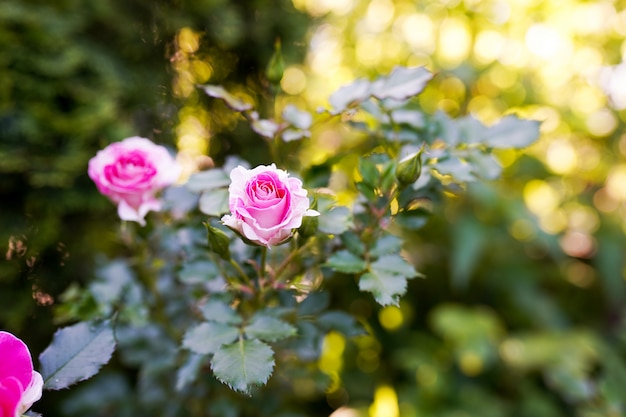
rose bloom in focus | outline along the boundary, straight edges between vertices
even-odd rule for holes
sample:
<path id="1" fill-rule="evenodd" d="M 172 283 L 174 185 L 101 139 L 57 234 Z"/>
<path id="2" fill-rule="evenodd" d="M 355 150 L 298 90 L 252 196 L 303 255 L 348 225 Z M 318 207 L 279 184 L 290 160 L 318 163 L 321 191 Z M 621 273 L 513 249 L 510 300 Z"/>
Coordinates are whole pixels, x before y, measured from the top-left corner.
<path id="1" fill-rule="evenodd" d="M 269 166 L 259 166 L 250 170 L 240 166 L 232 170 L 230 175 L 231 181 L 229 188 L 229 206 L 231 213 L 222 217 L 223 224 L 240 233 L 243 237 L 256 244 L 268 247 L 282 243 L 292 236 L 293 230 L 301 227 L 303 216 L 316 216 L 320 214 L 316 211 L 309 209 L 310 205 L 306 190 L 302 188 L 302 183 L 299 179 L 290 177 L 286 171 L 278 169 L 273 164 Z"/>
<path id="2" fill-rule="evenodd" d="M 10 333 L 4 331 L 0 331 L 0 417 L 16 417 L 21 415 L 30 408 L 33 403 L 41 398 L 42 393 L 43 381 L 41 375 L 37 372 L 33 370 L 33 365 L 30 353 L 27 346 L 19 339 Z"/>
<path id="3" fill-rule="evenodd" d="M 139 137 L 131 137 L 119 142 L 113 143 L 97 153 L 89 162 L 88 173 L 100 192 L 106 196 L 118 206 L 118 215 L 123 220 L 137 222 L 145 226 L 145 216 L 150 211 L 159 211 L 162 203 L 155 196 L 158 191 L 175 183 L 180 176 L 181 168 L 174 160 L 165 147 L 155 144 L 148 139 Z"/>

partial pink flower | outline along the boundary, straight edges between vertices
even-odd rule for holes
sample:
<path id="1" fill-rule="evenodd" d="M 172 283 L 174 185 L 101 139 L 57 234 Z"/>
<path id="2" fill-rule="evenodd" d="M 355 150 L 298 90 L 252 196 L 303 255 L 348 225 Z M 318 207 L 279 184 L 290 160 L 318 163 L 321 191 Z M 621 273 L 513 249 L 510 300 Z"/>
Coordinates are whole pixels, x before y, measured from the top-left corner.
<path id="1" fill-rule="evenodd" d="M 89 162 L 88 173 L 100 192 L 106 196 L 118 206 L 118 215 L 122 220 L 133 221 L 145 226 L 145 216 L 150 211 L 160 211 L 162 202 L 156 198 L 157 192 L 164 188 L 173 184 L 179 179 L 181 168 L 169 153 L 165 147 L 155 144 L 148 139 L 139 137 L 130 137 L 119 142 L 113 143 L 97 153 Z"/>
<path id="2" fill-rule="evenodd" d="M 310 205 L 306 190 L 302 188 L 301 180 L 289 176 L 286 171 L 278 169 L 273 164 L 269 166 L 259 166 L 250 170 L 240 166 L 232 170 L 230 174 L 231 182 L 229 189 L 229 206 L 231 214 L 223 216 L 221 220 L 225 225 L 238 232 L 247 239 L 257 244 L 268 247 L 282 243 L 292 236 L 293 230 L 301 227 L 303 216 L 316 216 L 320 214 L 316 211 L 309 209 Z"/>
<path id="3" fill-rule="evenodd" d="M 10 333 L 0 330 L 0 417 L 16 417 L 21 415 L 31 407 L 33 403 L 41 398 L 43 385 L 43 380 L 40 374 L 33 369 L 33 365 L 30 353 L 27 346 L 19 339 Z"/>

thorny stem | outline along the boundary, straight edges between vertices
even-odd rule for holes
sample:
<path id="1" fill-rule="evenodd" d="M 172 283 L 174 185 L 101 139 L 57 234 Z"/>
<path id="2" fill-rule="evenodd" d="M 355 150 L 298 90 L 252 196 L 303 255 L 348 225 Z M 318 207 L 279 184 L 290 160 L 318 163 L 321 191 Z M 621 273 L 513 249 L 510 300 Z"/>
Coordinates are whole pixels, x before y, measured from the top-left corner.
<path id="1" fill-rule="evenodd" d="M 299 255 L 304 249 L 309 247 L 316 239 L 310 238 L 305 244 L 297 248 L 290 253 L 283 261 L 276 270 L 274 274 L 274 279 L 278 282 L 280 277 L 291 263 L 295 257 Z"/>

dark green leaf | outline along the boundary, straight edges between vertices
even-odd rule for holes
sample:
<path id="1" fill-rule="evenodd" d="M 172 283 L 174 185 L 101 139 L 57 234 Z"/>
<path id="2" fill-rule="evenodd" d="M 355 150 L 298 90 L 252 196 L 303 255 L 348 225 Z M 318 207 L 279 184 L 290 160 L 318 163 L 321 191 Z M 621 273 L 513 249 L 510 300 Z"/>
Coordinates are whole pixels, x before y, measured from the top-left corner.
<path id="1" fill-rule="evenodd" d="M 480 255 L 488 241 L 486 231 L 477 220 L 472 217 L 463 217 L 457 221 L 453 230 L 453 241 L 451 266 L 452 284 L 457 288 L 465 288 L 476 266 L 480 260 Z"/>
<path id="2" fill-rule="evenodd" d="M 199 308 L 203 316 L 206 320 L 224 324 L 229 324 L 236 325 L 241 323 L 242 319 L 233 308 L 223 301 L 215 299 L 210 299 Z"/>
<path id="3" fill-rule="evenodd" d="M 98 323 L 83 322 L 57 330 L 50 345 L 43 351 L 39 358 L 41 366 L 41 373 L 44 380 L 44 388 L 54 390 L 64 389 L 75 383 L 88 379 L 97 373 L 101 367 L 109 361 L 116 345 L 112 323 L 109 319 Z"/>
<path id="4" fill-rule="evenodd" d="M 211 361 L 211 366 L 216 377 L 221 381 L 235 390 L 248 393 L 253 386 L 262 385 L 266 383 L 273 370 L 274 364 L 274 353 L 270 346 L 258 340 L 247 340 L 241 339 L 235 343 L 223 346 L 216 352 Z"/>
<path id="5" fill-rule="evenodd" d="M 370 254 L 374 257 L 379 257 L 383 255 L 392 254 L 396 254 L 400 252 L 402 243 L 401 239 L 397 237 L 387 233 L 385 233 L 377 240 L 373 248 L 371 249 Z"/>
<path id="6" fill-rule="evenodd" d="M 180 392 L 188 386 L 194 383 L 202 366 L 205 356 L 191 353 L 188 358 L 182 366 L 178 369 L 176 381 L 176 390 Z"/>
<path id="7" fill-rule="evenodd" d="M 289 324 L 275 317 L 259 314 L 253 316 L 253 317 L 248 325 L 243 329 L 246 336 L 263 340 L 269 342 L 275 342 L 292 336 L 296 334 L 296 328 Z"/>
<path id="8" fill-rule="evenodd" d="M 337 252 L 330 256 L 326 264 L 334 270 L 338 272 L 349 273 L 358 273 L 363 271 L 366 267 L 366 262 L 362 259 L 353 254 L 346 250 L 342 250 Z"/>
<path id="9" fill-rule="evenodd" d="M 239 335 L 239 329 L 235 327 L 226 324 L 213 322 L 202 323 L 187 330 L 183 340 L 183 347 L 199 354 L 207 354 L 214 353 L 223 345 L 233 342 Z"/>
<path id="10" fill-rule="evenodd" d="M 347 313 L 340 311 L 329 311 L 322 314 L 317 318 L 317 322 L 323 330 L 327 331 L 334 330 L 338 331 L 349 337 L 361 335 L 365 333 L 365 328 L 354 317 Z"/>
<path id="11" fill-rule="evenodd" d="M 206 283 L 218 277 L 219 272 L 215 264 L 210 261 L 195 261 L 186 263 L 183 268 L 179 271 L 178 276 L 181 282 L 189 284 L 195 284 Z"/>
<path id="12" fill-rule="evenodd" d="M 203 192 L 199 201 L 199 208 L 201 212 L 210 216 L 219 216 L 229 212 L 229 193 L 227 189 L 215 189 L 215 190 Z"/>

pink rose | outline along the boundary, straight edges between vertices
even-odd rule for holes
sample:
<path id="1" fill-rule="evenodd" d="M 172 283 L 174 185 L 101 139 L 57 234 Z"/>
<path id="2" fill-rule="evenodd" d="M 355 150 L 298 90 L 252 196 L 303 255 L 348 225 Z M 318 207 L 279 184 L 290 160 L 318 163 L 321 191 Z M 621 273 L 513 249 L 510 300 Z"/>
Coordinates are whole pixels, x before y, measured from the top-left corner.
<path id="1" fill-rule="evenodd" d="M 33 370 L 33 365 L 30 353 L 26 345 L 19 339 L 14 336 L 10 333 L 0 330 L 0 417 L 16 417 L 21 415 L 30 408 L 33 403 L 41 398 L 43 384 L 43 380 L 40 374 Z"/>
<path id="2" fill-rule="evenodd" d="M 232 214 L 223 216 L 221 220 L 226 225 L 254 243 L 268 247 L 282 243 L 292 235 L 293 230 L 301 226 L 303 217 L 320 215 L 317 211 L 309 209 L 309 201 L 306 190 L 302 188 L 302 182 L 296 178 L 290 178 L 288 173 L 277 168 L 273 164 L 269 166 L 259 166 L 250 170 L 240 166 L 232 170 L 230 174 L 231 182 L 229 189 L 229 207 Z"/>
<path id="3" fill-rule="evenodd" d="M 134 221 L 145 225 L 144 218 L 149 211 L 159 211 L 162 203 L 154 197 L 158 191 L 176 182 L 181 172 L 181 168 L 174 160 L 165 147 L 155 144 L 147 139 L 139 137 L 131 137 L 119 142 L 111 144 L 99 152 L 89 162 L 88 173 L 100 192 L 118 205 L 118 213 L 121 220 Z"/>

